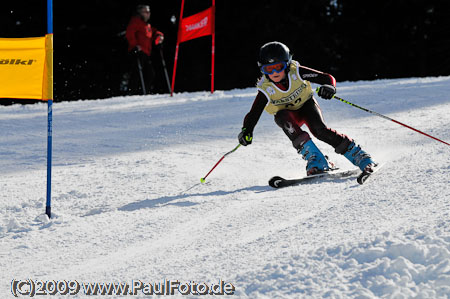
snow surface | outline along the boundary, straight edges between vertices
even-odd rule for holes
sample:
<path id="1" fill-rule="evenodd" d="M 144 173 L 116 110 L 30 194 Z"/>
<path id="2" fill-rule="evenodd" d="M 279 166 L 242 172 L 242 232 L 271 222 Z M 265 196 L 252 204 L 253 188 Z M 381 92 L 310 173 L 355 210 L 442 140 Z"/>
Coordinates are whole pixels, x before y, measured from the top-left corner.
<path id="1" fill-rule="evenodd" d="M 335 179 L 276 190 L 266 184 L 274 174 L 290 178 L 304 175 L 305 163 L 292 147 L 290 142 L 268 114 L 263 114 L 255 130 L 253 145 L 239 149 L 225 158 L 202 185 L 199 181 L 224 154 L 235 147 L 244 116 L 251 107 L 256 90 L 249 88 L 229 91 L 180 93 L 171 98 L 166 95 L 137 96 L 54 104 L 52 218 L 44 216 L 46 187 L 46 104 L 0 107 L 0 258 L 2 298 L 12 297 L 10 288 L 12 279 L 61 280 L 88 282 L 174 281 L 215 283 L 221 279 L 234 285 L 236 289 L 235 298 L 300 298 L 305 297 L 356 298 L 450 298 L 450 147 L 389 121 L 334 100 L 319 100 L 328 126 L 352 137 L 385 166 L 363 186 L 358 185 L 354 178 Z M 351 102 L 386 115 L 445 141 L 450 142 L 450 77 L 432 77 L 338 83 L 338 95 Z M 317 141 L 317 146 L 343 169 L 352 169 L 352 165 L 325 143 Z"/>

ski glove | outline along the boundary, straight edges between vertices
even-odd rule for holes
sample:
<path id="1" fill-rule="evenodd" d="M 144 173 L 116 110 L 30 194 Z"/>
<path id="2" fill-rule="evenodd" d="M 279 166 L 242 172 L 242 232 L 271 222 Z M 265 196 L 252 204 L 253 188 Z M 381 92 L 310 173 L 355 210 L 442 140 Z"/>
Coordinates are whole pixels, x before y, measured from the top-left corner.
<path id="1" fill-rule="evenodd" d="M 334 86 L 330 85 L 323 85 L 319 88 L 318 93 L 318 94 L 321 98 L 329 100 L 330 99 L 334 96 L 336 92 L 336 88 Z"/>
<path id="2" fill-rule="evenodd" d="M 242 131 L 239 133 L 238 138 L 240 144 L 246 146 L 252 143 L 252 132 L 247 132 L 246 128 L 242 128 Z"/>
<path id="3" fill-rule="evenodd" d="M 164 36 L 160 35 L 158 35 L 155 39 L 155 44 L 158 45 L 162 44 L 164 39 Z"/>

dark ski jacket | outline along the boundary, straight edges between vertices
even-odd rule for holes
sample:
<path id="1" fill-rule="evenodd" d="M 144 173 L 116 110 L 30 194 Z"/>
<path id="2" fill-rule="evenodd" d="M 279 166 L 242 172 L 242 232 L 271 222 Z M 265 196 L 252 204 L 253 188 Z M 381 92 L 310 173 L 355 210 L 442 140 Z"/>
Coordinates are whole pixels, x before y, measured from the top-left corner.
<path id="1" fill-rule="evenodd" d="M 258 93 L 254 101 L 251 109 L 249 113 L 245 116 L 243 124 L 243 128 L 246 128 L 246 132 L 250 132 L 252 133 L 263 111 L 269 100 L 260 90 Z M 299 68 L 299 72 L 302 79 L 314 83 L 322 85 L 327 84 L 331 85 L 336 86 L 336 80 L 332 75 L 300 65 Z M 288 90 L 288 80 L 284 80 L 278 83 L 273 83 L 282 90 Z"/>
<path id="2" fill-rule="evenodd" d="M 129 52 L 139 45 L 144 53 L 149 56 L 150 56 L 152 49 L 153 44 L 158 36 L 163 36 L 163 33 L 158 30 L 142 20 L 140 16 L 133 16 L 130 21 L 127 27 L 126 32 L 126 36 L 128 43 L 128 50 Z"/>

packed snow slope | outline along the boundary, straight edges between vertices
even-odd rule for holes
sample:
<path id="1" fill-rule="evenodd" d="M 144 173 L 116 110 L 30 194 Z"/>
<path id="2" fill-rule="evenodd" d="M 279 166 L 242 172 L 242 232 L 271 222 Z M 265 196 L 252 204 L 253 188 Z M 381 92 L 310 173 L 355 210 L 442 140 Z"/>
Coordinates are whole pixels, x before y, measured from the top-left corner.
<path id="1" fill-rule="evenodd" d="M 253 144 L 239 149 L 225 158 L 202 185 L 200 180 L 224 154 L 235 147 L 243 118 L 250 108 L 256 93 L 255 88 L 228 91 L 180 93 L 171 98 L 166 95 L 120 97 L 110 99 L 55 103 L 53 110 L 53 156 L 52 219 L 45 217 L 47 120 L 45 102 L 37 105 L 0 107 L 0 293 L 2 298 L 12 297 L 11 282 L 16 279 L 92 282 L 161 282 L 165 280 L 212 284 L 222 280 L 235 286 L 235 298 L 346 298 L 350 297 L 449 298 L 450 291 L 450 146 L 336 100 L 319 100 L 327 125 L 351 137 L 385 166 L 362 186 L 353 178 L 313 181 L 305 185 L 275 190 L 266 184 L 275 175 L 291 178 L 305 175 L 305 164 L 269 114 L 263 114 L 254 132 Z M 437 77 L 338 83 L 338 95 L 344 99 L 402 122 L 450 143 L 450 77 Z M 352 169 L 352 165 L 325 143 L 316 140 L 317 146 L 343 169 Z M 82 288 L 77 296 L 84 297 Z M 145 296 L 139 292 L 134 298 Z"/>

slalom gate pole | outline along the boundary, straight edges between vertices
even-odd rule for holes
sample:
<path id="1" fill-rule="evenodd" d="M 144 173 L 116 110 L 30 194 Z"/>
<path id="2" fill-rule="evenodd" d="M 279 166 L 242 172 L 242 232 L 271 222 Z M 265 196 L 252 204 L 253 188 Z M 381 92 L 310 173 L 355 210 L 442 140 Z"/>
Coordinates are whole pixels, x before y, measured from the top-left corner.
<path id="1" fill-rule="evenodd" d="M 169 93 L 171 93 L 171 86 L 169 77 L 165 61 L 163 54 L 163 48 L 161 44 L 160 51 L 161 61 L 164 69 L 166 81 L 168 86 Z"/>
<path id="2" fill-rule="evenodd" d="M 46 40 L 46 58 L 49 65 L 50 71 L 49 81 L 50 89 L 50 97 L 52 98 L 47 99 L 48 108 L 47 129 L 47 182 L 46 203 L 46 207 L 45 212 L 49 219 L 51 218 L 51 189 L 52 185 L 51 181 L 52 175 L 52 132 L 53 122 L 52 118 L 53 104 L 53 0 L 47 0 L 47 34 L 51 36 L 50 43 L 50 49 L 47 49 L 48 45 Z"/>
<path id="3" fill-rule="evenodd" d="M 236 151 L 241 145 L 240 143 L 239 145 L 238 145 L 232 150 L 223 155 L 221 159 L 217 162 L 211 170 L 207 173 L 205 177 L 201 178 L 201 183 L 204 183 L 206 178 L 218 165 L 226 156 Z"/>
<path id="4" fill-rule="evenodd" d="M 181 25 L 182 23 L 184 6 L 185 0 L 182 0 L 181 5 L 179 23 L 179 25 L 177 37 L 177 41 L 175 51 L 174 64 L 172 77 L 171 88 L 171 98 L 173 95 L 174 87 L 175 83 L 176 73 L 178 57 L 179 48 L 180 40 Z"/>
<path id="5" fill-rule="evenodd" d="M 381 114 L 363 107 L 359 106 L 341 98 L 337 96 L 332 97 L 342 102 L 367 112 L 378 116 L 391 121 L 398 124 L 410 129 L 416 132 L 424 135 L 435 140 L 443 143 L 450 146 L 450 144 L 446 142 L 428 134 L 414 128 L 398 121 Z M 319 88 L 317 88 L 316 91 L 317 93 Z"/>
<path id="6" fill-rule="evenodd" d="M 212 49 L 211 54 L 212 52 L 211 61 L 211 95 L 214 91 L 214 81 L 215 57 L 215 11 L 216 9 L 215 4 L 215 0 L 212 0 L 213 15 L 212 22 Z"/>
<path id="7" fill-rule="evenodd" d="M 143 75 L 141 62 L 138 55 L 136 55 L 138 69 L 140 77 L 142 87 L 143 95 L 146 95 L 146 91 L 144 77 Z"/>

